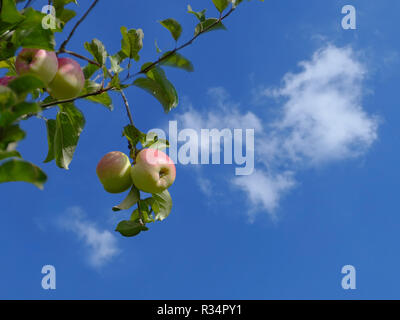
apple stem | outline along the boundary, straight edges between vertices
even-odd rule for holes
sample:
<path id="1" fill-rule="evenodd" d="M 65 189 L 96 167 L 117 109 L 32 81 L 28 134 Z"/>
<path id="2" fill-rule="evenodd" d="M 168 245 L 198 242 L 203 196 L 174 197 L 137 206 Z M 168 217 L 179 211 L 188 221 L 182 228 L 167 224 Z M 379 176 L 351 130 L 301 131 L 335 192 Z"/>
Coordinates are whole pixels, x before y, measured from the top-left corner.
<path id="1" fill-rule="evenodd" d="M 141 211 L 140 200 L 141 202 L 140 195 L 140 190 L 139 193 L 138 207 L 139 217 L 139 223 L 143 226 L 146 224 L 143 221 L 143 212 Z"/>

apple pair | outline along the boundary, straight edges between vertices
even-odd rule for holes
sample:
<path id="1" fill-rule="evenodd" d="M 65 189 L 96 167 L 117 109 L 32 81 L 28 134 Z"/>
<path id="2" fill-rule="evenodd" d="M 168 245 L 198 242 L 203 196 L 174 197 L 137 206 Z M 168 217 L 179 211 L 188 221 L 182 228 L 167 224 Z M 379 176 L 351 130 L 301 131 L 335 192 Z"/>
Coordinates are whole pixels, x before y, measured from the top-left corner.
<path id="1" fill-rule="evenodd" d="M 170 187 L 174 182 L 176 175 L 176 169 L 172 160 L 162 151 L 154 149 L 142 149 L 136 157 L 136 164 L 132 167 L 129 159 L 123 152 L 110 152 L 103 157 L 98 164 L 97 169 L 97 174 L 106 191 L 113 193 L 120 193 L 125 191 L 134 184 L 140 190 L 152 194 L 161 192 Z"/>
<path id="2" fill-rule="evenodd" d="M 75 60 L 68 58 L 58 58 L 54 52 L 41 49 L 36 49 L 26 48 L 21 51 L 17 57 L 15 65 L 18 75 L 31 74 L 35 75 L 42 80 L 51 96 L 57 99 L 68 99 L 77 97 L 83 89 L 85 81 L 84 75 L 80 66 Z"/>

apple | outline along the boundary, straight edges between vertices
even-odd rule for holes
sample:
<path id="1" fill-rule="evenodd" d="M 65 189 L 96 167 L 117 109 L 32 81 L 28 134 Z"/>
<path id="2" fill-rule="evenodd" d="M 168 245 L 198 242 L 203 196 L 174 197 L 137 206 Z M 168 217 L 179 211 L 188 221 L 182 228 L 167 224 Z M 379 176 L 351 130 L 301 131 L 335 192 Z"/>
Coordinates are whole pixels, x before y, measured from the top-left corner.
<path id="1" fill-rule="evenodd" d="M 161 151 L 156 149 L 142 149 L 136 157 L 136 163 L 131 169 L 131 175 L 133 183 L 138 189 L 148 193 L 159 193 L 170 187 L 176 179 L 176 169 L 174 163 L 168 156 L 168 155 Z"/>
<path id="2" fill-rule="evenodd" d="M 84 86 L 85 78 L 81 68 L 79 64 L 74 60 L 70 58 L 58 58 L 58 70 L 52 82 L 49 84 L 48 89 L 50 95 L 57 99 L 69 99 L 77 97 L 81 92 Z"/>
<path id="3" fill-rule="evenodd" d="M 16 70 L 19 75 L 28 74 L 33 74 L 40 78 L 46 85 L 51 82 L 55 76 L 58 69 L 58 64 L 57 57 L 55 53 L 51 51 L 47 51 L 43 49 L 38 49 L 24 48 L 17 56 L 15 64 Z"/>
<path id="4" fill-rule="evenodd" d="M 99 178 L 105 190 L 110 193 L 121 193 L 129 189 L 132 185 L 131 175 L 130 174 L 131 164 L 128 156 L 121 152 L 117 151 L 113 151 L 105 155 L 98 163 L 96 171 Z"/>
<path id="5" fill-rule="evenodd" d="M 17 77 L 11 76 L 6 76 L 1 78 L 0 79 L 0 85 L 3 86 L 8 86 L 9 82 L 15 79 Z"/>

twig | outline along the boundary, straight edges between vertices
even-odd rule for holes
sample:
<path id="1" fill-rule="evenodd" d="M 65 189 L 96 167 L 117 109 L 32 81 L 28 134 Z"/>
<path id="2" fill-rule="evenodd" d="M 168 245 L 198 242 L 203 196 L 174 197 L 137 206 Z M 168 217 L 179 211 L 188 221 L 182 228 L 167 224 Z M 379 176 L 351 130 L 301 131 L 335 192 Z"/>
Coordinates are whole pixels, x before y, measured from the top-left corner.
<path id="1" fill-rule="evenodd" d="M 49 108 L 50 107 L 60 104 L 72 102 L 79 99 L 86 98 L 86 97 L 98 95 L 108 91 L 111 90 L 116 89 L 113 87 L 106 87 L 94 92 L 82 95 L 74 98 L 62 100 L 59 100 L 47 103 L 48 104 L 42 104 L 41 106 L 42 110 L 45 110 Z"/>
<path id="2" fill-rule="evenodd" d="M 167 54 L 161 57 L 156 61 L 149 65 L 149 66 L 138 72 L 129 77 L 130 78 L 136 77 L 137 76 L 141 74 L 145 74 L 157 65 L 164 61 L 173 55 L 177 52 L 192 44 L 199 36 L 205 33 L 220 23 L 232 13 L 235 9 L 233 6 L 224 16 L 220 16 L 220 18 L 215 22 L 208 27 L 202 30 L 186 43 L 178 47 L 171 51 Z"/>
<path id="3" fill-rule="evenodd" d="M 134 124 L 132 116 L 129 105 L 128 101 L 122 89 L 119 90 L 119 91 L 123 99 L 127 113 L 131 125 L 134 126 Z"/>
<path id="4" fill-rule="evenodd" d="M 130 78 L 137 76 L 141 74 L 145 74 L 157 65 L 167 59 L 178 51 L 190 45 L 202 34 L 208 31 L 229 16 L 229 15 L 236 9 L 232 7 L 225 15 L 221 17 L 214 23 L 200 32 L 187 42 L 179 47 L 176 48 L 172 51 L 166 55 L 160 58 L 144 69 L 130 76 Z M 93 96 L 101 94 L 110 90 L 114 90 L 114 87 L 107 87 L 99 90 L 95 92 L 87 94 L 70 99 L 55 101 L 45 104 L 41 106 L 43 110 L 45 110 L 53 106 L 64 103 L 72 102 L 89 96 Z M 73 33 L 77 27 L 83 20 L 88 14 L 93 7 L 97 4 L 98 0 L 96 0 L 81 19 L 75 26 L 73 30 L 67 40 L 60 46 L 59 52 L 63 52 L 71 54 L 71 52 L 66 50 L 63 47 L 67 44 Z M 129 119 L 133 125 L 132 117 L 128 104 L 127 110 Z M 79 55 L 81 59 L 90 60 L 85 57 Z M 122 91 L 123 98 L 127 101 L 125 96 Z"/>
<path id="5" fill-rule="evenodd" d="M 28 0 L 24 7 L 25 10 L 33 1 L 34 0 Z"/>
<path id="6" fill-rule="evenodd" d="M 64 53 L 71 55 L 86 61 L 99 67 L 101 67 L 101 65 L 95 61 L 92 60 L 86 57 L 75 52 L 64 49 L 61 51 L 59 50 L 58 52 L 59 54 Z"/>
<path id="7" fill-rule="evenodd" d="M 71 31 L 68 37 L 61 45 L 59 51 L 62 52 L 64 51 L 66 46 L 72 37 L 79 25 L 81 24 L 98 2 L 100 0 L 94 0 L 94 1 L 92 4 L 86 12 L 82 17 L 75 25 Z"/>

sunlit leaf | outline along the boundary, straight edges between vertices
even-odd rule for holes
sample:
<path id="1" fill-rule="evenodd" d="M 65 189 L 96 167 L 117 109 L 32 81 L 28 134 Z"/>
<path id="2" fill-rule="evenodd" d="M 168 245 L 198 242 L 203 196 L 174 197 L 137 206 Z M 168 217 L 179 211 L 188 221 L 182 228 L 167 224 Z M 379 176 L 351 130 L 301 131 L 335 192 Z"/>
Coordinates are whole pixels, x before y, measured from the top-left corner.
<path id="1" fill-rule="evenodd" d="M 0 167 L 0 183 L 11 182 L 26 182 L 34 184 L 37 188 L 43 189 L 43 185 L 47 180 L 47 176 L 40 168 L 33 164 L 22 160 L 13 159 L 1 164 Z"/>

